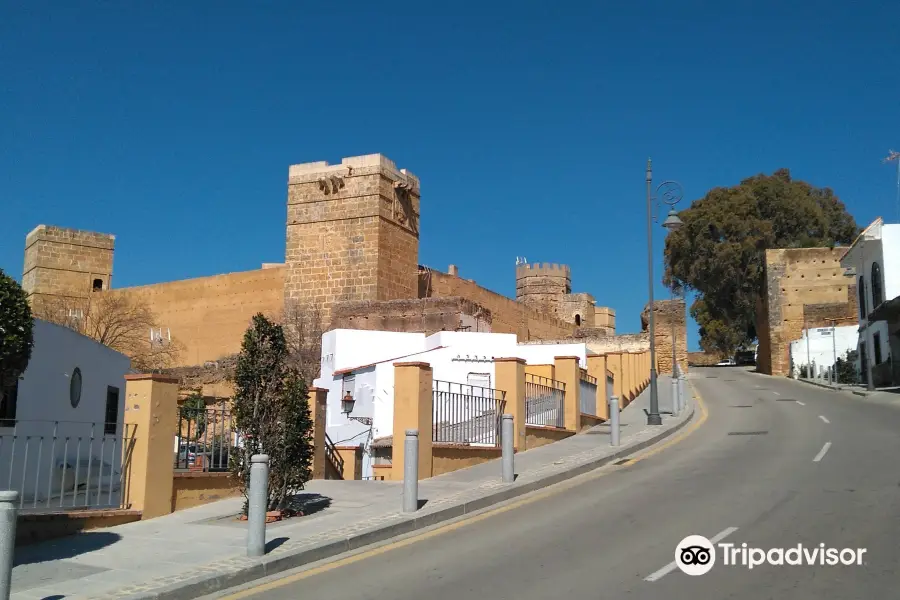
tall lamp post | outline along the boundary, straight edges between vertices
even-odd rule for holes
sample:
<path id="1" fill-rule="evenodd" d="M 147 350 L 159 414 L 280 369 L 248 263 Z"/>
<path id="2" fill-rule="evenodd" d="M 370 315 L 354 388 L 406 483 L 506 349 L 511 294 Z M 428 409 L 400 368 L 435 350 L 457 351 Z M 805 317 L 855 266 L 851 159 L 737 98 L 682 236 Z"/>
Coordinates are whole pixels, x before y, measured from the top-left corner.
<path id="1" fill-rule="evenodd" d="M 652 161 L 648 158 L 646 172 L 648 264 L 648 275 L 649 317 L 648 321 L 650 342 L 650 408 L 647 418 L 648 425 L 661 425 L 662 421 L 659 409 L 656 362 L 654 300 L 653 254 L 652 236 L 653 208 L 652 179 Z M 671 207 L 663 226 L 670 231 L 674 231 L 681 227 L 683 223 L 673 208 L 681 199 L 683 195 L 681 186 L 675 181 L 666 181 L 657 186 L 657 194 L 662 196 L 662 201 Z M 673 348 L 673 372 L 675 355 Z"/>

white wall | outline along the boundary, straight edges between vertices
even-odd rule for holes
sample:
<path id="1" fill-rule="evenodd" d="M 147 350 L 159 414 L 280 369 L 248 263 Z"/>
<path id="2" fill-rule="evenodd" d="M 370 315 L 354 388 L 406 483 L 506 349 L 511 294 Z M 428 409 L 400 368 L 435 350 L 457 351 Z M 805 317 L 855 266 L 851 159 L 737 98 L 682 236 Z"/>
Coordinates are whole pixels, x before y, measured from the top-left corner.
<path id="1" fill-rule="evenodd" d="M 372 440 L 393 435 L 394 362 L 403 361 L 425 362 L 431 365 L 433 378 L 439 381 L 470 385 L 470 375 L 486 375 L 490 387 L 497 387 L 493 359 L 497 357 L 516 357 L 525 359 L 528 364 L 552 364 L 555 356 L 578 356 L 581 367 L 586 367 L 586 344 L 518 345 L 515 334 L 497 334 L 470 332 L 440 332 L 427 337 L 421 334 L 351 330 L 334 330 L 323 335 L 322 376 L 313 383 L 328 390 L 327 411 L 327 433 L 335 445 L 369 445 Z M 334 372 L 353 368 L 354 380 L 352 394 L 355 400 L 352 416 L 373 418 L 372 427 L 351 420 L 341 412 L 345 373 Z M 363 476 L 372 476 L 371 457 L 367 450 L 363 460 Z"/>
<path id="2" fill-rule="evenodd" d="M 69 329 L 36 319 L 34 325 L 34 347 L 28 367 L 19 382 L 15 427 L 0 427 L 0 489 L 16 489 L 28 500 L 36 496 L 45 499 L 49 488 L 58 493 L 60 486 L 68 488 L 76 475 L 68 469 L 64 481 L 62 473 L 50 475 L 50 469 L 55 469 L 65 460 L 73 465 L 77 460 L 84 463 L 77 477 L 83 484 L 87 479 L 86 467 L 89 459 L 100 460 L 113 466 L 114 471 L 120 469 L 125 391 L 125 374 L 129 371 L 130 361 L 127 357 Z M 115 436 L 104 434 L 108 385 L 119 389 L 118 419 Z M 70 399 L 70 379 L 76 367 L 80 368 L 82 379 L 81 399 L 74 408 Z M 92 467 L 91 483 L 97 485 L 96 476 L 100 473 L 98 465 Z"/>
<path id="3" fill-rule="evenodd" d="M 835 355 L 839 358 L 845 356 L 848 351 L 857 350 L 858 336 L 857 326 L 842 326 L 833 328 L 814 328 L 809 330 L 809 353 L 807 353 L 807 340 L 805 330 L 803 338 L 791 342 L 790 346 L 791 360 L 793 366 L 792 377 L 799 377 L 801 367 L 811 362 L 815 364 L 817 372 L 822 368 L 833 368 Z"/>
<path id="4" fill-rule="evenodd" d="M 885 224 L 882 229 L 882 247 L 881 251 L 883 263 L 882 268 L 885 290 L 885 300 L 890 300 L 896 297 L 900 296 L 900 224 Z"/>

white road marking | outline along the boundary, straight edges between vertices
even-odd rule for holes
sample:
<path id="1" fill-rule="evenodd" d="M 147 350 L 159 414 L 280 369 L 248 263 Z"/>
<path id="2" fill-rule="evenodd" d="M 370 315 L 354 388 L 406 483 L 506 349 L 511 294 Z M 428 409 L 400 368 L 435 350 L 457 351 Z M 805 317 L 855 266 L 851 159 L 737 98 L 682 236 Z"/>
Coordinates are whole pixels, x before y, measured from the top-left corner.
<path id="1" fill-rule="evenodd" d="M 805 403 L 801 401 L 797 400 L 799 401 L 796 401 L 796 403 L 802 406 L 805 406 Z"/>
<path id="2" fill-rule="evenodd" d="M 646 577 L 644 581 L 652 582 L 656 581 L 668 574 L 677 569 L 677 565 L 674 560 L 657 571 Z M 729 527 L 708 540 L 714 545 L 739 529 L 736 527 Z"/>
<path id="3" fill-rule="evenodd" d="M 780 395 L 780 393 L 778 392 L 773 391 L 773 394 L 776 395 Z"/>
<path id="4" fill-rule="evenodd" d="M 827 442 L 815 457 L 812 462 L 817 462 L 821 461 L 833 443 Z"/>
<path id="5" fill-rule="evenodd" d="M 827 424 L 831 422 L 824 416 L 822 415 L 819 415 L 819 417 L 823 422 Z"/>

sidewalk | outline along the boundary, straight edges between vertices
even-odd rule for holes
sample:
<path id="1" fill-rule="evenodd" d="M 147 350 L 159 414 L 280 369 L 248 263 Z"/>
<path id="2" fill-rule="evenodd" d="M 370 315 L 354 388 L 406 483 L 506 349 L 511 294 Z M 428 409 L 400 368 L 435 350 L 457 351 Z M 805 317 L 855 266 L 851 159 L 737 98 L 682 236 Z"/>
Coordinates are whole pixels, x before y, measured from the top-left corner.
<path id="1" fill-rule="evenodd" d="M 621 413 L 621 445 L 614 449 L 609 446 L 609 427 L 601 424 L 580 435 L 515 455 L 516 483 L 502 484 L 499 460 L 421 481 L 418 494 L 426 503 L 416 514 L 400 513 L 402 482 L 342 481 L 317 480 L 309 482 L 303 495 L 308 515 L 267 526 L 268 554 L 260 560 L 245 557 L 245 524 L 234 519 L 242 506 L 243 498 L 224 500 L 154 519 L 84 533 L 17 549 L 12 584 L 12 600 L 63 598 L 67 600 L 146 599 L 190 599 L 254 580 L 452 519 L 576 476 L 640 450 L 682 428 L 693 416 L 693 401 L 679 418 L 663 413 L 663 426 L 648 427 L 644 410 L 650 405 L 648 389 Z M 659 377 L 660 410 L 671 407 L 671 386 L 668 377 Z"/>

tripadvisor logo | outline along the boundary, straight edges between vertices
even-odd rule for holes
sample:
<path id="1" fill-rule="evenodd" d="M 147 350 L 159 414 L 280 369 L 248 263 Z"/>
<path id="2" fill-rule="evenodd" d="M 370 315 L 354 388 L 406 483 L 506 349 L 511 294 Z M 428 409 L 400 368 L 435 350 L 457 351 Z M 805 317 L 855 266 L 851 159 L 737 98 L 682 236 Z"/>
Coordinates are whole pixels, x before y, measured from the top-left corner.
<path id="1" fill-rule="evenodd" d="M 739 545 L 732 543 L 719 543 L 715 545 L 704 536 L 692 535 L 683 539 L 675 549 L 675 563 L 682 572 L 694 576 L 703 575 L 711 570 L 719 557 L 722 565 L 729 566 L 743 566 L 749 569 L 764 565 L 779 566 L 812 566 L 863 565 L 863 556 L 868 550 L 861 548 L 839 548 L 826 547 L 824 543 L 811 547 L 807 547 L 801 544 L 787 548 L 772 548 L 767 550 L 750 546 L 746 542 Z"/>

